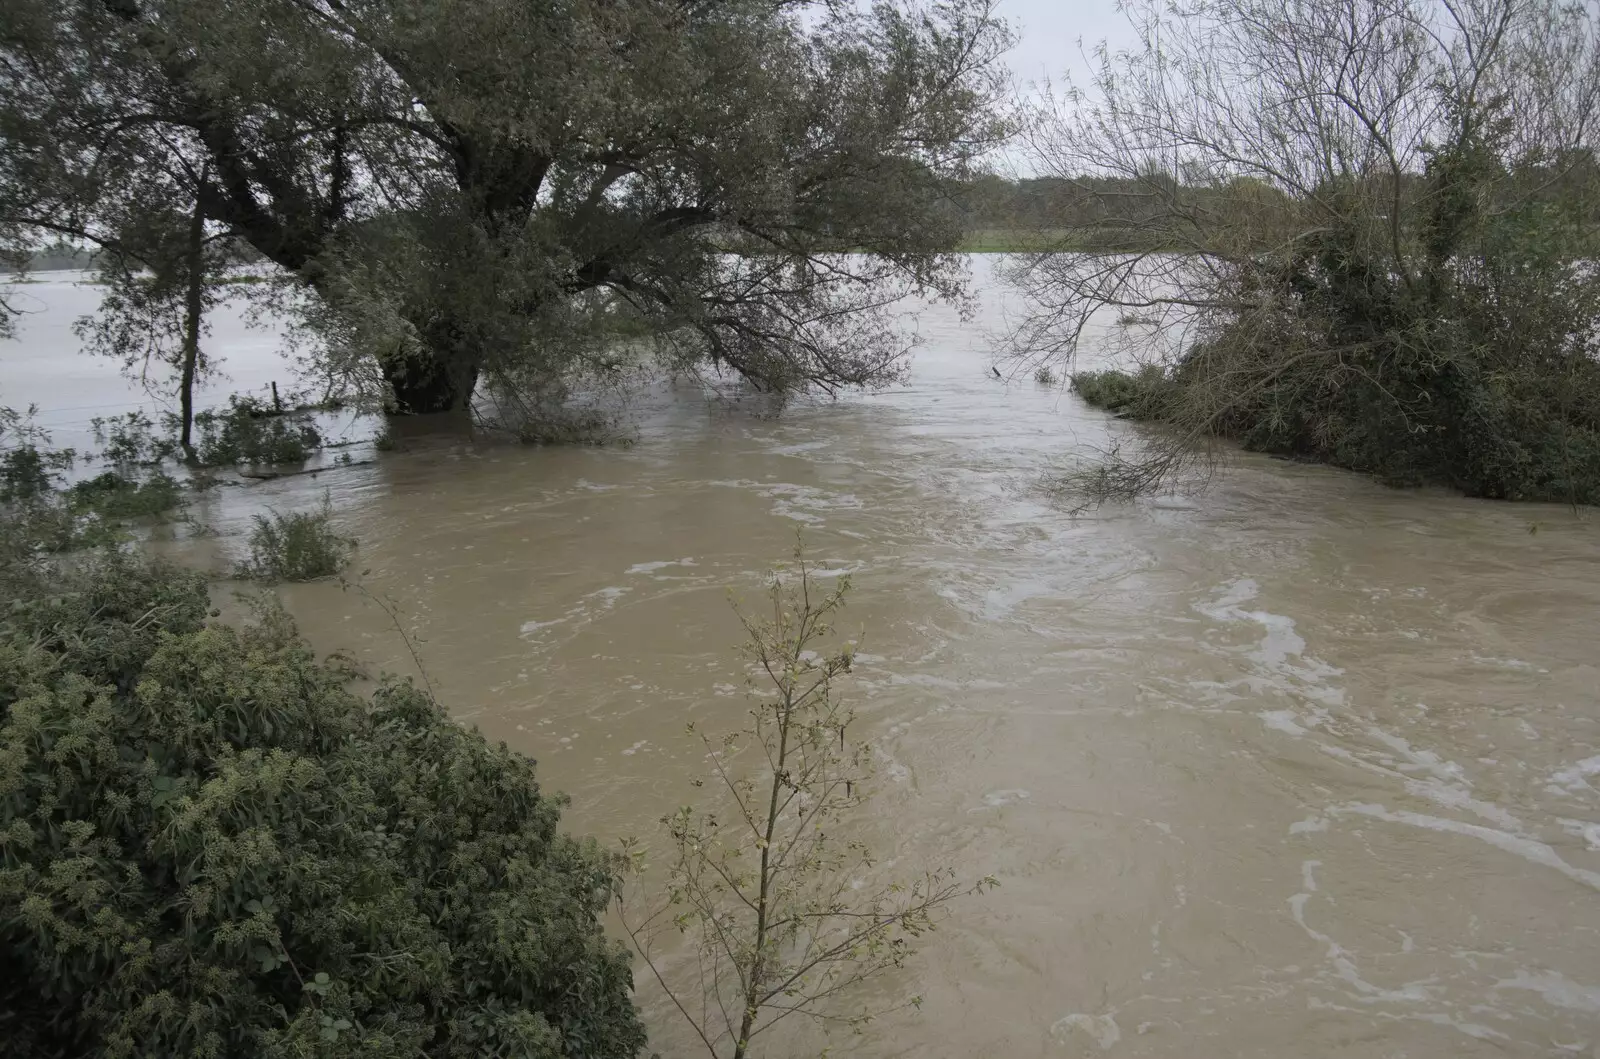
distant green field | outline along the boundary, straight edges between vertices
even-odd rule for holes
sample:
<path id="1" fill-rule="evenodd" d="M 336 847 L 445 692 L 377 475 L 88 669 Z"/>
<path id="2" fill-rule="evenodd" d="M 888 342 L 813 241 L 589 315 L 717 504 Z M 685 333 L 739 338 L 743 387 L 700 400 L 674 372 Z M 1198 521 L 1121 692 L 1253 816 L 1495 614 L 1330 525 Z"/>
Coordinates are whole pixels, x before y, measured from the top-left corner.
<path id="1" fill-rule="evenodd" d="M 1016 253 L 1055 249 L 1070 249 L 1074 241 L 1071 232 L 1065 229 L 1054 230 L 1004 229 L 975 229 L 968 234 L 958 247 L 960 251 L 970 253 Z"/>

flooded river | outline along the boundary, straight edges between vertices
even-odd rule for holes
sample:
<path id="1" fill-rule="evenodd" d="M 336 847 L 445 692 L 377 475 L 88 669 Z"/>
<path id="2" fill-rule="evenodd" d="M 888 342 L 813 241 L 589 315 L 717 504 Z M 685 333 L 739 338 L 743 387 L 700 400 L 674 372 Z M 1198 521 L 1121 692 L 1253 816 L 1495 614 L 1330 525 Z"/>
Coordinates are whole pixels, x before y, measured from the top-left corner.
<path id="1" fill-rule="evenodd" d="M 843 683 L 881 755 L 870 837 L 899 870 L 949 864 L 965 877 L 998 876 L 1000 889 L 960 905 L 887 994 L 922 993 L 922 1011 L 888 1016 L 835 1052 L 873 1057 L 1600 1056 L 1600 528 L 1592 513 L 1393 491 L 1341 471 L 1235 457 L 1205 492 L 1069 515 L 1038 486 L 1070 454 L 1108 445 L 1122 428 L 1059 390 L 994 379 L 985 329 L 1001 323 L 993 289 L 976 321 L 928 308 L 908 386 L 760 417 L 685 384 L 640 397 L 632 447 L 524 449 L 430 440 L 363 466 L 211 493 L 195 510 L 233 548 L 254 505 L 312 506 L 327 488 L 372 591 L 393 599 L 440 697 L 462 718 L 538 758 L 544 783 L 572 795 L 567 824 L 604 840 L 652 833 L 656 817 L 690 799 L 707 766 L 683 723 L 732 728 L 745 708 L 728 590 L 753 592 L 802 527 L 813 559 L 855 580 L 849 617 L 867 630 L 857 674 Z M 363 596 L 320 583 L 281 593 L 319 648 L 348 650 L 374 668 L 414 668 L 390 618 Z M 112 368 L 58 393 L 51 373 L 89 372 L 60 349 L 47 369 L 53 308 L 0 353 L 0 398 L 15 403 L 18 378 L 45 410 L 116 401 Z M 690 1056 L 688 1038 L 652 991 L 641 990 L 658 1052 Z M 259 334 L 221 352 L 241 379 L 271 378 Z"/>

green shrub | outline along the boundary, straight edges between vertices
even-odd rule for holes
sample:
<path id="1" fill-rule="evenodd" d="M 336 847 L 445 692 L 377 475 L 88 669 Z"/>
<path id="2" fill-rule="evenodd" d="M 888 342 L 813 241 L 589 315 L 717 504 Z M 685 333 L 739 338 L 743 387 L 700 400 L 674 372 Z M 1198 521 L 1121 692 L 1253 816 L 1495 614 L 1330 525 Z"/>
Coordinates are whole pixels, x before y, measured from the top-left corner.
<path id="1" fill-rule="evenodd" d="M 196 461 L 201 466 L 213 467 L 240 464 L 275 464 L 303 462 L 324 443 L 321 435 L 307 416 L 301 413 L 277 414 L 252 398 L 233 396 L 228 409 L 222 412 L 210 411 L 197 414 L 194 420 L 197 434 Z"/>
<path id="2" fill-rule="evenodd" d="M 331 505 L 325 495 L 322 507 L 316 511 L 285 514 L 273 511 L 254 517 L 254 528 L 249 539 L 249 559 L 238 567 L 239 576 L 269 582 L 314 580 L 339 574 L 348 561 L 352 542 L 333 530 Z"/>
<path id="3" fill-rule="evenodd" d="M 1153 418 L 1159 414 L 1170 385 L 1167 375 L 1160 367 L 1146 366 L 1134 373 L 1111 370 L 1100 372 L 1084 372 L 1071 375 L 1071 387 L 1090 405 L 1127 418 Z"/>
<path id="4" fill-rule="evenodd" d="M 1034 377 L 1036 383 L 1042 386 L 1055 386 L 1058 380 L 1056 374 L 1049 365 L 1041 365 L 1035 370 Z"/>
<path id="5" fill-rule="evenodd" d="M 1239 440 L 1245 447 L 1367 472 L 1392 485 L 1443 484 L 1480 497 L 1594 504 L 1600 495 L 1600 281 L 1534 219 L 1505 215 L 1493 220 L 1499 231 L 1477 258 L 1465 255 L 1436 265 L 1423 292 L 1415 294 L 1331 236 L 1321 257 L 1284 267 L 1283 290 L 1298 292 L 1229 322 L 1184 352 L 1170 375 L 1179 397 L 1169 407 L 1175 424 Z M 1532 241 L 1533 246 L 1501 246 L 1507 241 Z"/>
<path id="6" fill-rule="evenodd" d="M 70 462 L 70 457 L 64 460 L 51 458 L 59 455 L 30 444 L 25 444 L 0 452 L 0 503 L 12 503 L 29 501 L 53 490 L 60 480 L 60 473 Z"/>
<path id="7" fill-rule="evenodd" d="M 75 513 L 95 515 L 113 521 L 162 515 L 182 503 L 182 489 L 178 482 L 164 474 L 154 474 L 142 480 L 126 477 L 114 471 L 108 471 L 94 478 L 75 483 L 67 492 L 67 503 Z"/>
<path id="8" fill-rule="evenodd" d="M 34 407 L 21 414 L 10 408 L 0 407 L 0 504 L 12 505 L 28 502 L 53 490 L 62 478 L 62 473 L 74 465 L 75 453 L 71 449 L 59 450 L 51 447 L 49 435 L 33 424 Z"/>
<path id="9" fill-rule="evenodd" d="M 386 684 L 368 699 L 349 691 L 343 673 L 318 662 L 281 613 L 264 612 L 253 627 L 204 626 L 209 601 L 202 579 L 111 554 L 42 579 L 0 613 L 0 905 L 0 1034 L 17 1059 L 88 1055 L 174 1057 L 433 1056 L 625 1057 L 643 1045 L 626 955 L 605 938 L 597 921 L 612 887 L 612 863 L 593 846 L 557 832 L 560 801 L 539 791 L 531 761 L 457 724 L 409 684 Z"/>

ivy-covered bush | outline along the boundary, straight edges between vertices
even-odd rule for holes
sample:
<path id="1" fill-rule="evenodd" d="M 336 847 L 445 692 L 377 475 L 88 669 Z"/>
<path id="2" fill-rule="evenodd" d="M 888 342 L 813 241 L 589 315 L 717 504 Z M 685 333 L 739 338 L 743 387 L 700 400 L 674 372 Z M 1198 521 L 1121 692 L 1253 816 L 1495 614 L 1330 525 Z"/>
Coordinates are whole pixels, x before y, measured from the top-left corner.
<path id="1" fill-rule="evenodd" d="M 0 619 L 0 1036 L 7 1057 L 124 1056 L 196 1057 L 423 1056 L 624 1057 L 643 1045 L 626 955 L 603 935 L 597 918 L 610 891 L 611 864 L 595 847 L 557 832 L 560 801 L 540 793 L 531 761 L 452 722 L 429 698 L 408 684 L 385 684 L 368 699 L 349 690 L 346 672 L 316 659 L 282 614 L 265 609 L 248 628 L 209 622 L 206 585 L 197 577 L 113 554 L 79 561 L 70 569 L 7 578 Z"/>

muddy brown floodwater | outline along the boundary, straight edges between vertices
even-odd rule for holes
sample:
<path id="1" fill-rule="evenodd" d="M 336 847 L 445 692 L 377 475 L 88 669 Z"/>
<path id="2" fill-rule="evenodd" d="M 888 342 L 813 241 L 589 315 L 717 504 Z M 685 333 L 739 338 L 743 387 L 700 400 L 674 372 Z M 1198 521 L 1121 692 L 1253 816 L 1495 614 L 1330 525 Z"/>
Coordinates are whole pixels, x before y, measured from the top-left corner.
<path id="1" fill-rule="evenodd" d="M 856 586 L 848 615 L 867 630 L 857 674 L 844 684 L 880 753 L 879 785 L 867 829 L 894 871 L 941 863 L 1002 887 L 961 905 L 885 995 L 923 994 L 922 1011 L 886 1016 L 835 1053 L 868 1056 L 1600 1056 L 1600 530 L 1592 513 L 1393 491 L 1335 470 L 1239 456 L 1202 492 L 1070 516 L 1037 489 L 1049 469 L 1124 430 L 1058 390 L 993 380 L 984 328 L 1001 322 L 992 288 L 976 321 L 928 308 L 909 386 L 760 418 L 685 385 L 640 397 L 632 448 L 527 450 L 436 441 L 335 473 L 213 493 L 198 512 L 233 541 L 253 505 L 311 506 L 327 487 L 344 528 L 358 537 L 366 584 L 396 600 L 439 695 L 458 716 L 539 759 L 544 784 L 571 794 L 567 825 L 602 839 L 648 834 L 707 771 L 683 724 L 731 727 L 745 707 L 727 590 L 753 591 L 800 527 L 825 575 L 849 571 Z M 282 590 L 312 641 L 397 671 L 413 665 L 389 618 L 359 595 L 315 584 Z M 694 1054 L 657 994 L 642 988 L 655 1051 Z"/>

